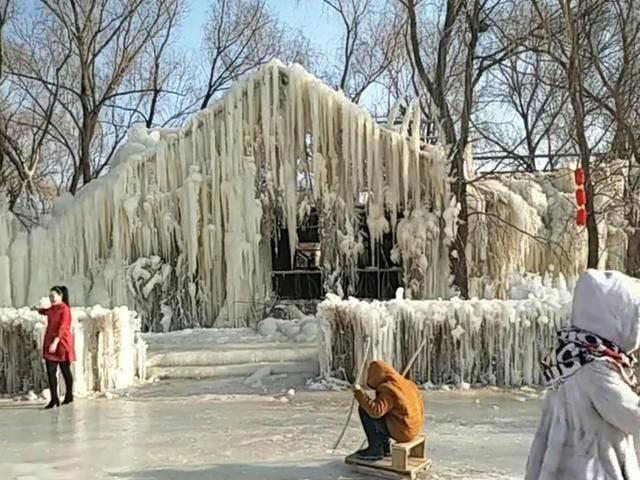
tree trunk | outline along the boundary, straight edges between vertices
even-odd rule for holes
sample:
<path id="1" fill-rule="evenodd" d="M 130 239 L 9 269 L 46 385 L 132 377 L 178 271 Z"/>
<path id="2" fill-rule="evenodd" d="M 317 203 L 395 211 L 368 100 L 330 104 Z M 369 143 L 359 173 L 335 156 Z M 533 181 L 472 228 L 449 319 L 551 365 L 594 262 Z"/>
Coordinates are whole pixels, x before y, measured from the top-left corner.
<path id="1" fill-rule="evenodd" d="M 562 5 L 566 20 L 566 27 L 571 44 L 566 72 L 570 101 L 574 115 L 575 129 L 575 139 L 581 160 L 581 165 L 585 173 L 585 190 L 587 197 L 587 205 L 588 259 L 587 268 L 598 268 L 599 246 L 598 230 L 594 205 L 594 191 L 591 174 L 590 151 L 586 133 L 586 113 L 584 101 L 584 69 L 582 65 L 582 53 L 580 47 L 584 39 L 584 25 L 578 22 L 584 21 L 579 9 L 577 18 L 574 14 L 574 8 L 570 1 L 566 0 Z"/>
<path id="2" fill-rule="evenodd" d="M 155 89 L 152 95 L 151 104 L 149 109 L 149 113 L 148 117 L 146 121 L 146 128 L 150 129 L 154 126 L 154 121 L 158 100 L 159 94 L 159 90 Z"/>
<path id="3" fill-rule="evenodd" d="M 588 155 L 582 159 L 582 168 L 584 169 L 586 178 L 585 185 L 585 190 L 587 197 L 586 209 L 588 214 L 587 219 L 588 245 L 588 255 L 587 268 L 598 268 L 599 252 L 599 240 L 597 223 L 596 218 L 596 214 L 594 210 L 594 189 L 591 177 L 591 168 L 589 155 Z"/>
<path id="4" fill-rule="evenodd" d="M 72 174 L 72 179 L 69 187 L 69 191 L 72 195 L 76 194 L 79 186 L 80 174 L 81 171 L 79 167 L 75 165 L 73 176 Z"/>
<path id="5" fill-rule="evenodd" d="M 452 187 L 453 193 L 460 207 L 457 234 L 451 247 L 449 253 L 450 267 L 454 277 L 454 285 L 459 289 L 459 295 L 463 298 L 469 298 L 468 271 L 466 257 L 466 249 L 469 229 L 468 220 L 467 185 L 464 176 L 464 151 L 457 147 L 453 159 L 452 170 L 454 181 Z"/>
<path id="6" fill-rule="evenodd" d="M 70 189 L 71 192 L 74 196 L 79 187 L 80 178 L 83 182 L 83 186 L 91 182 L 93 178 L 91 168 L 91 145 L 95 135 L 95 131 L 97 124 L 97 116 L 92 112 L 84 116 L 78 140 L 80 148 L 78 164 L 74 173 Z"/>

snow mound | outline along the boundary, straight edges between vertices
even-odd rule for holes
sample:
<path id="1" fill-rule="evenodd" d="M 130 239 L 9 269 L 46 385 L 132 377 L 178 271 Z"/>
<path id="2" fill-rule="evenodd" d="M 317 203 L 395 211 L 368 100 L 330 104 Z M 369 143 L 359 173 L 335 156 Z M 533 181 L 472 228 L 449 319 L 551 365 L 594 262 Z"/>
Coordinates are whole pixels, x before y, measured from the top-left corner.
<path id="1" fill-rule="evenodd" d="M 278 335 L 279 320 L 274 318 L 268 318 L 261 321 L 258 325 L 258 331 L 261 335 L 269 337 Z"/>
<path id="2" fill-rule="evenodd" d="M 300 319 L 286 320 L 269 317 L 259 322 L 257 329 L 262 336 L 272 338 L 275 340 L 299 343 L 308 343 L 315 342 L 317 338 L 318 330 L 316 319 L 310 316 L 307 316 Z"/>
<path id="3" fill-rule="evenodd" d="M 329 376 L 326 376 L 308 380 L 305 386 L 307 390 L 316 391 L 342 391 L 347 389 L 351 386 L 347 381 L 339 379 L 334 377 Z"/>

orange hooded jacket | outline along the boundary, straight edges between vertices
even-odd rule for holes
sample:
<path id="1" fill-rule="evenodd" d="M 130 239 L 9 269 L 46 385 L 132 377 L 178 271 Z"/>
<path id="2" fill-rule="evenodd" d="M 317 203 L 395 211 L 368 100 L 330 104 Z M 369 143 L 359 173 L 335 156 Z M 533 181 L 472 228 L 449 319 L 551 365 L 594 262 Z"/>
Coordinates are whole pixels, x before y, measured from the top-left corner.
<path id="1" fill-rule="evenodd" d="M 376 391 L 376 397 L 373 401 L 363 390 L 356 390 L 355 395 L 361 407 L 373 418 L 384 418 L 392 438 L 400 442 L 407 442 L 413 440 L 423 431 L 424 408 L 422 396 L 415 383 L 405 378 L 392 367 L 381 361 L 374 361 L 369 364 L 367 379 L 367 385 Z"/>

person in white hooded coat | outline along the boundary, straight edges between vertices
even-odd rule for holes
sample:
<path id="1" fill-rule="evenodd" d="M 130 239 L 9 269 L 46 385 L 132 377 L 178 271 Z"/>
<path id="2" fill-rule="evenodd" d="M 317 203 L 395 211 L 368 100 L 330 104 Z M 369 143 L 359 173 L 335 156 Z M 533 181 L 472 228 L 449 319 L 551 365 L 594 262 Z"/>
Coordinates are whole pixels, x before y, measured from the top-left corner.
<path id="1" fill-rule="evenodd" d="M 580 277 L 575 288 L 572 310 L 572 327 L 559 332 L 560 347 L 543 364 L 545 383 L 548 387 L 542 408 L 542 418 L 529 453 L 525 480 L 640 480 L 640 473 L 633 435 L 640 432 L 640 402 L 632 369 L 635 360 L 629 355 L 640 346 L 640 281 L 619 272 L 589 270 Z"/>

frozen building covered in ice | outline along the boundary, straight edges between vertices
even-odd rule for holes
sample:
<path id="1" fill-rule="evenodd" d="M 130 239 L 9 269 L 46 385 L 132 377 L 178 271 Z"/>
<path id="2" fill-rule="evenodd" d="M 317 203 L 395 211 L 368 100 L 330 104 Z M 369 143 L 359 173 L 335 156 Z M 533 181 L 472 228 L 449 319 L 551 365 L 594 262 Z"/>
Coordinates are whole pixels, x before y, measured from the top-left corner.
<path id="1" fill-rule="evenodd" d="M 256 307 L 273 296 L 273 271 L 292 271 L 294 262 L 299 262 L 301 244 L 317 244 L 315 256 L 322 290 L 351 292 L 360 257 L 375 255 L 368 245 L 376 245 L 397 226 L 399 212 L 415 212 L 431 229 L 420 246 L 424 268 L 424 293 L 433 296 L 447 296 L 448 288 L 447 242 L 455 230 L 455 207 L 451 204 L 443 150 L 438 147 L 421 147 L 419 138 L 381 127 L 367 113 L 299 68 L 272 63 L 234 86 L 217 105 L 197 115 L 184 130 L 176 131 L 133 130 L 108 174 L 83 189 L 76 198 L 60 199 L 47 222 L 29 233 L 13 231 L 0 254 L 11 291 L 3 292 L 2 302 L 19 306 L 34 303 L 51 284 L 64 283 L 70 287 L 76 304 L 128 305 L 140 311 L 149 329 L 174 328 L 189 326 L 240 326 L 251 322 Z M 299 227 L 314 216 L 321 241 L 303 242 L 298 235 Z M 367 246 L 358 225 L 366 224 Z"/>
<path id="2" fill-rule="evenodd" d="M 328 293 L 368 298 L 392 298 L 401 286 L 412 299 L 434 299 L 450 297 L 448 250 L 456 231 L 457 209 L 450 192 L 446 154 L 441 146 L 424 145 L 419 136 L 420 109 L 410 108 L 400 128 L 379 125 L 368 113 L 297 66 L 287 67 L 275 61 L 238 82 L 216 105 L 198 114 L 181 131 L 133 129 L 107 174 L 88 185 L 74 198 L 60 198 L 46 222 L 27 233 L 4 210 L 0 211 L 0 306 L 33 305 L 52 284 L 68 284 L 76 305 L 128 306 L 141 314 L 143 330 L 162 331 L 201 326 L 254 326 L 277 297 L 322 298 Z M 562 273 L 569 283 L 586 265 L 586 233 L 576 228 L 571 171 L 546 174 L 496 175 L 475 179 L 470 188 L 470 239 L 467 253 L 472 294 L 480 297 L 505 298 L 510 290 L 507 280 L 513 270 Z M 627 235 L 619 218 L 602 219 L 603 266 L 620 267 L 626 262 Z"/>

